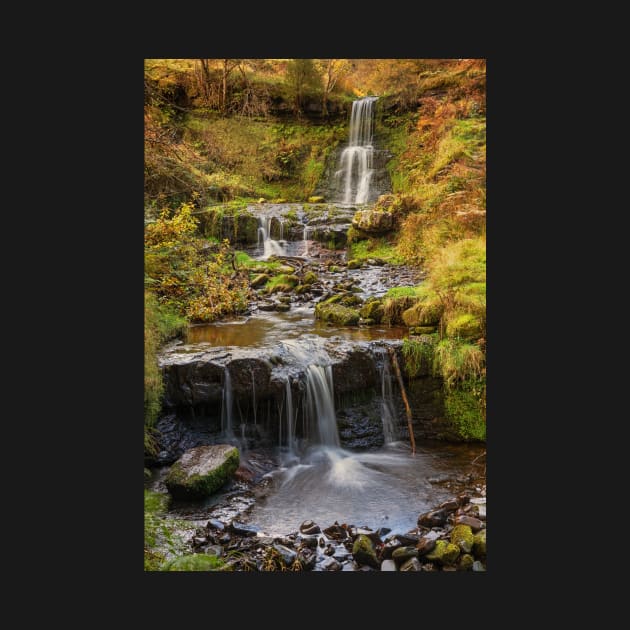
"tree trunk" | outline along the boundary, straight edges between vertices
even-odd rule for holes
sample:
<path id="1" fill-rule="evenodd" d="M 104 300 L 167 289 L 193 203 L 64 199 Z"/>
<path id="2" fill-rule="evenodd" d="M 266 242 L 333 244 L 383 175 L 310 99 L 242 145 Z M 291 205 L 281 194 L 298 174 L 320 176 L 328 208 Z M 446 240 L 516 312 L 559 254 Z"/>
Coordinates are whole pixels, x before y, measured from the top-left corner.
<path id="1" fill-rule="evenodd" d="M 404 404 L 405 405 L 410 439 L 412 450 L 412 454 L 415 454 L 416 447 L 415 446 L 415 439 L 412 424 L 412 414 L 408 400 L 396 354 L 394 349 L 390 347 L 389 352 L 394 369 L 398 382 Z"/>

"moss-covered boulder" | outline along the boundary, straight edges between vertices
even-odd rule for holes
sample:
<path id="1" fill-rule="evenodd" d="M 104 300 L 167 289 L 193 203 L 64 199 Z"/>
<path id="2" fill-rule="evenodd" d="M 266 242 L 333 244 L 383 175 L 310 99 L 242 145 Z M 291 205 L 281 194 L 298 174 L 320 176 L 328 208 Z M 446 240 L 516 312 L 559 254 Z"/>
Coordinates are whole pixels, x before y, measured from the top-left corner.
<path id="1" fill-rule="evenodd" d="M 437 326 L 442 316 L 444 309 L 442 304 L 436 300 L 431 300 L 417 303 L 402 313 L 402 319 L 407 326 Z"/>
<path id="2" fill-rule="evenodd" d="M 443 565 L 451 565 L 456 561 L 460 554 L 460 550 L 459 546 L 444 540 L 438 540 L 435 547 L 432 552 L 426 555 L 427 559 L 433 562 L 437 562 Z"/>
<path id="3" fill-rule="evenodd" d="M 302 284 L 307 285 L 308 285 L 312 284 L 318 280 L 317 276 L 314 272 L 310 271 L 309 271 L 304 274 L 304 276 L 302 280 Z"/>
<path id="4" fill-rule="evenodd" d="M 483 334 L 483 322 L 480 317 L 469 313 L 462 313 L 449 318 L 446 328 L 446 334 L 450 337 L 457 337 L 463 339 L 479 339 Z"/>
<path id="5" fill-rule="evenodd" d="M 391 231 L 394 227 L 394 215 L 386 211 L 371 208 L 357 211 L 352 220 L 352 226 L 356 229 L 372 235 L 377 234 L 383 234 Z"/>
<path id="6" fill-rule="evenodd" d="M 476 557 L 480 557 L 482 558 L 486 556 L 486 531 L 487 530 L 483 529 L 473 536 L 473 552 Z"/>
<path id="7" fill-rule="evenodd" d="M 323 196 L 310 196 L 308 199 L 308 203 L 323 203 L 325 200 Z"/>
<path id="8" fill-rule="evenodd" d="M 354 559 L 358 564 L 371 566 L 378 569 L 380 566 L 372 540 L 367 535 L 361 534 L 356 539 L 353 545 L 352 552 Z"/>
<path id="9" fill-rule="evenodd" d="M 341 305 L 349 307 L 355 306 L 363 304 L 363 299 L 358 296 L 359 295 L 353 294 L 343 294 L 338 301 Z"/>
<path id="10" fill-rule="evenodd" d="M 211 571 L 216 570 L 222 567 L 224 563 L 221 559 L 214 555 L 198 554 L 191 554 L 178 557 L 165 563 L 161 568 L 162 571 Z"/>
<path id="11" fill-rule="evenodd" d="M 233 475 L 239 465 L 239 452 L 236 447 L 229 445 L 211 445 L 196 447 L 185 452 L 171 467 L 165 479 L 165 484 L 170 493 L 176 498 L 189 499 L 197 499 L 213 494 Z"/>
<path id="12" fill-rule="evenodd" d="M 315 308 L 315 318 L 340 325 L 357 325 L 359 321 L 360 317 L 359 311 L 345 306 L 337 302 L 325 301 L 317 304 Z"/>
<path id="13" fill-rule="evenodd" d="M 380 323 L 383 317 L 384 311 L 383 307 L 379 299 L 373 299 L 366 302 L 360 310 L 360 314 L 362 318 L 367 319 L 371 319 L 375 323 Z"/>
<path id="14" fill-rule="evenodd" d="M 474 562 L 473 556 L 467 553 L 460 557 L 458 564 L 458 568 L 463 571 L 471 570 Z"/>
<path id="15" fill-rule="evenodd" d="M 362 267 L 363 263 L 361 260 L 355 259 L 353 259 L 348 261 L 347 265 L 348 269 L 356 269 Z"/>
<path id="16" fill-rule="evenodd" d="M 260 273 L 253 278 L 250 283 L 252 288 L 257 288 L 265 285 L 269 281 L 270 277 L 267 273 Z"/>
<path id="17" fill-rule="evenodd" d="M 473 548 L 473 534 L 470 526 L 461 524 L 454 527 L 451 533 L 451 542 L 459 546 L 460 549 L 465 553 L 470 553 Z"/>

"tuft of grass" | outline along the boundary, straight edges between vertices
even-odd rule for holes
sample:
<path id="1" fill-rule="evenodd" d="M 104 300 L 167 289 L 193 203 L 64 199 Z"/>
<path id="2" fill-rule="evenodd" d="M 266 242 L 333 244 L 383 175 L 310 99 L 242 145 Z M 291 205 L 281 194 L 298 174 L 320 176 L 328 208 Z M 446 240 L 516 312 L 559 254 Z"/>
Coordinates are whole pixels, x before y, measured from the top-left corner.
<path id="1" fill-rule="evenodd" d="M 444 338 L 435 346 L 434 371 L 443 377 L 446 387 L 450 388 L 465 381 L 478 379 L 485 375 L 485 355 L 478 345 L 467 343 L 454 339 Z"/>
<path id="2" fill-rule="evenodd" d="M 425 335 L 418 340 L 404 339 L 402 350 L 406 372 L 410 378 L 431 374 L 433 369 L 434 357 L 436 341 L 436 335 Z"/>
<path id="3" fill-rule="evenodd" d="M 424 295 L 425 289 L 421 286 L 403 286 L 399 287 L 393 287 L 388 290 L 384 296 L 386 298 L 395 298 L 407 296 L 411 297 L 420 296 Z"/>
<path id="4" fill-rule="evenodd" d="M 290 291 L 299 284 L 299 279 L 297 276 L 289 274 L 280 274 L 270 279 L 265 286 L 266 293 L 285 292 Z"/>
<path id="5" fill-rule="evenodd" d="M 378 239 L 369 239 L 354 241 L 350 243 L 348 255 L 348 259 L 363 261 L 369 258 L 379 258 L 391 264 L 396 265 L 402 264 L 403 260 L 396 250 L 396 245 L 383 238 Z"/>

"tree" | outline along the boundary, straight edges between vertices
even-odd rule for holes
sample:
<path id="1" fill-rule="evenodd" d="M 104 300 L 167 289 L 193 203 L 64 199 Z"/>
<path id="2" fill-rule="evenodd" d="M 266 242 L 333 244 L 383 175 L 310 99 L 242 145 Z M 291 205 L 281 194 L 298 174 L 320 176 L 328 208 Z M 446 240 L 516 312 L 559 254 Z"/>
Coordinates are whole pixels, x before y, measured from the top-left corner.
<path id="1" fill-rule="evenodd" d="M 347 59 L 320 59 L 319 62 L 320 71 L 323 76 L 323 83 L 322 106 L 324 115 L 328 117 L 328 107 L 327 107 L 329 96 L 332 91 L 341 77 L 347 75 L 351 69 L 351 62 Z"/>
<path id="2" fill-rule="evenodd" d="M 321 80 L 314 63 L 313 59 L 290 59 L 287 65 L 286 80 L 294 100 L 294 105 L 295 111 L 299 114 L 302 110 L 306 93 L 310 91 L 317 91 L 321 89 Z"/>

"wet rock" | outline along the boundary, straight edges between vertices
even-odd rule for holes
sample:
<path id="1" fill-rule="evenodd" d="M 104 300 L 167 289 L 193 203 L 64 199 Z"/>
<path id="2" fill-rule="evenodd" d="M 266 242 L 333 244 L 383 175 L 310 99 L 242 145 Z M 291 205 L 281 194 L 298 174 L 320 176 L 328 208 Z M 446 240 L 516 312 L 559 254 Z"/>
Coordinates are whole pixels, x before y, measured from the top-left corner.
<path id="1" fill-rule="evenodd" d="M 276 311 L 276 309 L 278 305 L 278 303 L 274 302 L 263 302 L 258 304 L 258 309 L 262 311 Z"/>
<path id="2" fill-rule="evenodd" d="M 430 563 L 425 563 L 421 565 L 421 569 L 424 571 L 429 571 L 427 572 L 435 571 L 437 570 L 434 564 L 429 562 Z"/>
<path id="3" fill-rule="evenodd" d="M 458 545 L 461 550 L 465 553 L 471 553 L 473 546 L 473 534 L 469 525 L 459 524 L 452 530 L 450 539 L 453 544 Z"/>
<path id="4" fill-rule="evenodd" d="M 486 555 L 486 531 L 487 530 L 483 529 L 474 535 L 473 542 L 473 552 L 475 556 L 484 558 Z"/>
<path id="5" fill-rule="evenodd" d="M 397 571 L 397 567 L 395 561 L 390 559 L 385 559 L 381 564 L 381 571 Z"/>
<path id="6" fill-rule="evenodd" d="M 348 261 L 347 266 L 348 269 L 356 269 L 362 267 L 363 263 L 359 260 L 353 259 Z"/>
<path id="7" fill-rule="evenodd" d="M 211 545 L 207 547 L 206 548 L 205 553 L 208 555 L 213 555 L 218 557 L 222 557 L 224 552 L 222 546 L 218 545 Z"/>
<path id="8" fill-rule="evenodd" d="M 379 537 L 378 533 L 368 528 L 351 528 L 350 535 L 353 539 L 353 540 L 360 535 L 364 535 L 370 538 L 374 544 L 380 544 L 381 542 L 380 535 Z"/>
<path id="9" fill-rule="evenodd" d="M 325 547 L 325 541 L 323 537 L 322 536 L 319 540 L 319 547 Z"/>
<path id="10" fill-rule="evenodd" d="M 324 550 L 323 553 L 327 556 L 333 556 L 335 553 L 335 548 L 331 546 L 333 545 L 328 544 Z"/>
<path id="11" fill-rule="evenodd" d="M 284 303 L 278 303 L 276 306 L 275 310 L 278 312 L 284 312 L 289 311 L 291 307 L 290 304 Z"/>
<path id="12" fill-rule="evenodd" d="M 431 528 L 432 527 L 439 527 L 443 526 L 446 522 L 447 518 L 447 514 L 443 509 L 438 509 L 422 514 L 418 517 L 418 525 Z"/>
<path id="13" fill-rule="evenodd" d="M 269 536 L 263 536 L 257 535 L 256 541 L 254 541 L 258 544 L 265 546 L 269 546 L 273 544 L 275 540 L 273 537 Z"/>
<path id="14" fill-rule="evenodd" d="M 472 555 L 466 553 L 462 555 L 460 559 L 459 558 L 458 568 L 463 571 L 467 571 L 471 569 L 474 563 L 474 559 Z"/>
<path id="15" fill-rule="evenodd" d="M 320 527 L 314 521 L 310 520 L 306 520 L 301 524 L 299 529 L 302 534 L 309 535 L 320 533 L 321 531 Z"/>
<path id="16" fill-rule="evenodd" d="M 279 544 L 274 544 L 272 549 L 276 550 L 282 559 L 283 563 L 289 568 L 297 558 L 297 552 L 283 545 Z"/>
<path id="17" fill-rule="evenodd" d="M 323 530 L 323 533 L 329 538 L 334 540 L 341 541 L 345 540 L 348 536 L 346 529 L 342 527 L 335 521 L 335 524 Z M 320 546 L 323 546 L 323 542 L 324 541 L 320 542 Z"/>
<path id="18" fill-rule="evenodd" d="M 349 552 L 343 545 L 338 545 L 334 550 L 334 552 L 333 557 L 339 561 L 342 562 L 347 559 L 350 554 L 350 550 Z"/>
<path id="19" fill-rule="evenodd" d="M 458 516 L 456 519 L 456 525 L 467 525 L 471 528 L 473 532 L 479 531 L 482 527 L 482 521 L 474 517 L 465 515 L 463 516 Z"/>
<path id="20" fill-rule="evenodd" d="M 360 318 L 359 311 L 342 305 L 338 303 L 331 303 L 327 301 L 317 303 L 315 310 L 315 318 L 321 320 L 344 326 L 349 325 L 357 325 Z"/>
<path id="21" fill-rule="evenodd" d="M 353 561 L 349 561 L 342 564 L 342 571 L 358 571 L 359 569 L 358 565 L 354 562 Z"/>
<path id="22" fill-rule="evenodd" d="M 381 538 L 391 532 L 391 528 L 386 527 L 382 527 L 378 529 L 376 533 Z"/>
<path id="23" fill-rule="evenodd" d="M 317 547 L 318 543 L 318 536 L 314 535 L 305 536 L 307 535 L 303 535 L 298 539 L 302 546 L 313 549 Z"/>
<path id="24" fill-rule="evenodd" d="M 316 553 L 310 549 L 302 549 L 298 552 L 297 557 L 304 570 L 311 570 L 315 567 L 317 559 Z"/>
<path id="25" fill-rule="evenodd" d="M 392 558 L 393 552 L 403 546 L 401 542 L 395 537 L 385 543 L 381 550 L 381 558 L 386 559 Z"/>
<path id="26" fill-rule="evenodd" d="M 460 554 L 460 549 L 458 546 L 443 540 L 437 540 L 434 550 L 425 556 L 428 560 L 437 562 L 442 565 L 453 564 Z"/>
<path id="27" fill-rule="evenodd" d="M 221 536 L 218 539 L 221 544 L 225 545 L 231 542 L 231 535 L 228 533 L 226 533 Z"/>
<path id="28" fill-rule="evenodd" d="M 481 561 L 475 561 L 472 566 L 472 570 L 475 572 L 485 572 L 486 570 L 485 566 L 484 565 Z"/>
<path id="29" fill-rule="evenodd" d="M 415 546 L 419 541 L 419 536 L 410 533 L 405 534 L 397 534 L 396 537 L 401 544 L 407 546 Z"/>
<path id="30" fill-rule="evenodd" d="M 431 552 L 435 547 L 436 543 L 435 539 L 421 538 L 416 547 L 419 555 L 422 556 L 427 554 Z"/>
<path id="31" fill-rule="evenodd" d="M 205 527 L 209 530 L 216 530 L 222 532 L 225 530 L 225 524 L 221 521 L 220 520 L 211 518 L 207 523 Z"/>
<path id="32" fill-rule="evenodd" d="M 211 495 L 224 485 L 239 467 L 239 452 L 236 447 L 229 445 L 198 446 L 185 452 L 171 467 L 165 479 L 165 484 L 170 493 L 177 498 L 188 499 L 196 499 Z"/>
<path id="33" fill-rule="evenodd" d="M 255 526 L 247 525 L 237 521 L 231 521 L 230 528 L 233 533 L 243 536 L 256 536 L 259 530 Z"/>
<path id="34" fill-rule="evenodd" d="M 196 536 L 192 538 L 192 543 L 193 547 L 201 547 L 207 544 L 208 542 L 207 538 L 205 537 L 200 537 Z"/>
<path id="35" fill-rule="evenodd" d="M 444 510 L 447 512 L 452 512 L 456 510 L 459 506 L 459 502 L 455 499 L 451 499 L 446 501 L 439 505 L 439 508 Z"/>
<path id="36" fill-rule="evenodd" d="M 332 557 L 327 557 L 321 561 L 320 566 L 322 570 L 329 571 L 338 571 L 342 568 L 340 563 Z"/>
<path id="37" fill-rule="evenodd" d="M 352 550 L 353 555 L 356 562 L 361 565 L 366 565 L 379 568 L 380 566 L 372 540 L 367 535 L 359 535 L 354 542 Z"/>
<path id="38" fill-rule="evenodd" d="M 420 563 L 416 557 L 412 557 L 402 564 L 399 571 L 421 571 L 422 569 Z"/>
<path id="39" fill-rule="evenodd" d="M 266 284 L 270 278 L 270 276 L 269 275 L 265 273 L 261 273 L 256 276 L 250 283 L 252 288 L 257 288 L 262 286 Z"/>
<path id="40" fill-rule="evenodd" d="M 392 556 L 393 560 L 399 564 L 403 563 L 411 558 L 418 558 L 418 550 L 413 547 L 408 546 L 399 548 L 393 551 Z"/>
<path id="41" fill-rule="evenodd" d="M 369 234 L 383 234 L 390 231 L 394 228 L 394 216 L 391 212 L 376 210 L 372 208 L 362 210 L 358 210 L 352 220 L 352 226 L 356 229 L 360 230 Z"/>
<path id="42" fill-rule="evenodd" d="M 471 499 L 469 495 L 465 493 L 462 493 L 457 496 L 457 500 L 460 506 L 463 506 L 469 503 Z"/>

